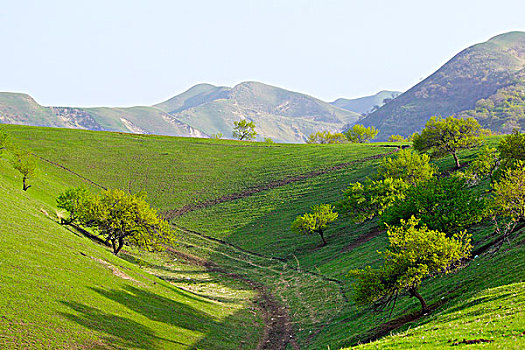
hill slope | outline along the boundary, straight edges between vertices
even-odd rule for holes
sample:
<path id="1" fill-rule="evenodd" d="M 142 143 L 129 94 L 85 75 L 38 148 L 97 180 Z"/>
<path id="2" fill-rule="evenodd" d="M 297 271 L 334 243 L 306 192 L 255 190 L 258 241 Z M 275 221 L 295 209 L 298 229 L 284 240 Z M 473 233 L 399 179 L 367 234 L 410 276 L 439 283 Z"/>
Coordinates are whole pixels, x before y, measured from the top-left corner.
<path id="1" fill-rule="evenodd" d="M 283 142 L 303 142 L 310 133 L 321 130 L 342 130 L 345 126 L 353 124 L 358 120 L 359 114 L 339 108 L 307 95 L 275 87 L 257 82 L 243 82 L 231 88 L 217 87 L 207 84 L 197 85 L 182 94 L 155 106 L 178 119 L 209 135 L 218 133 L 222 133 L 226 138 L 231 137 L 234 122 L 242 118 L 246 118 L 254 121 L 261 139 L 267 137 Z"/>
<path id="2" fill-rule="evenodd" d="M 260 284 L 279 301 L 290 317 L 293 330 L 292 339 L 305 349 L 337 348 L 356 344 L 388 333 L 390 329 L 385 314 L 374 313 L 365 308 L 357 308 L 351 299 L 352 285 L 347 276 L 348 270 L 380 263 L 377 251 L 385 248 L 388 239 L 373 220 L 357 226 L 344 217 L 325 231 L 329 245 L 321 248 L 318 237 L 295 234 L 290 229 L 290 224 L 296 216 L 305 212 L 314 204 L 335 202 L 349 183 L 363 179 L 373 174 L 379 157 L 393 150 L 379 145 L 270 145 L 222 140 L 200 140 L 154 136 L 130 135 L 74 130 L 63 130 L 16 126 L 5 126 L 7 131 L 40 156 L 60 164 L 106 187 L 119 187 L 134 192 L 144 189 L 150 194 L 151 201 L 168 215 L 175 226 L 181 229 L 177 244 L 172 247 L 180 254 L 206 263 Z M 405 343 L 408 349 L 421 346 L 421 336 L 432 333 L 433 338 L 429 346 L 443 347 L 460 336 L 469 339 L 493 339 L 494 345 L 503 348 L 523 348 L 525 338 L 518 335 L 523 329 L 525 293 L 521 290 L 524 280 L 525 230 L 495 255 L 482 250 L 495 241 L 492 224 L 472 228 L 474 248 L 479 256 L 456 274 L 423 281 L 421 292 L 430 304 L 436 307 L 433 313 L 406 323 L 397 338 L 384 340 L 386 345 Z M 171 282 L 184 281 L 196 291 L 200 288 L 199 279 L 181 273 L 172 259 L 157 261 L 159 271 L 167 268 Z M 395 320 L 404 319 L 418 310 L 418 301 L 401 297 L 391 317 Z M 453 167 L 452 159 L 442 159 L 436 164 L 445 172 Z M 464 151 L 460 156 L 465 160 L 472 160 L 476 151 Z M 493 147 L 499 139 L 488 138 L 487 142 Z M 184 207 L 192 209 L 183 212 L 175 210 Z M 79 145 L 85 145 L 79 153 Z M 197 348 L 211 348 L 203 345 Z"/>
<path id="3" fill-rule="evenodd" d="M 352 99 L 340 98 L 330 103 L 338 107 L 361 114 L 366 114 L 371 112 L 377 109 L 385 104 L 385 100 L 387 100 L 395 98 L 401 94 L 401 92 L 395 91 L 389 91 L 385 90 L 377 93 L 378 94 Z"/>
<path id="4" fill-rule="evenodd" d="M 423 128 L 424 124 L 431 116 L 436 115 L 448 116 L 459 112 L 476 108 L 476 102 L 481 99 L 485 99 L 494 94 L 500 89 L 506 88 L 523 81 L 519 72 L 525 68 L 525 32 L 512 32 L 499 35 L 483 43 L 472 46 L 459 53 L 433 74 L 389 103 L 362 120 L 363 125 L 377 127 L 380 131 L 377 139 L 384 140 L 391 134 L 400 134 L 406 136 Z M 486 127 L 492 126 L 494 131 L 504 131 L 506 120 L 495 123 L 488 119 L 480 118 L 482 125 Z M 525 118 L 523 114 L 518 119 Z"/>
<path id="5" fill-rule="evenodd" d="M 253 349 L 264 333 L 261 313 L 255 301 L 259 299 L 258 293 L 248 285 L 224 275 L 208 272 L 204 269 L 182 262 L 167 254 L 154 255 L 138 252 L 128 248 L 118 258 L 102 245 L 90 240 L 73 229 L 59 224 L 55 204 L 55 196 L 69 186 L 87 186 L 93 191 L 99 190 L 70 172 L 44 161 L 38 161 L 39 175 L 28 192 L 22 192 L 19 179 L 5 156 L 0 158 L 0 269 L 0 349 L 159 349 L 217 348 L 226 350 L 234 348 Z"/>
<path id="6" fill-rule="evenodd" d="M 165 113 L 158 109 L 151 107 L 109 108 L 110 107 L 92 108 L 58 107 L 45 107 L 40 105 L 31 97 L 25 94 L 1 92 L 0 97 L 0 123 L 58 127 L 138 133 L 178 136 L 189 136 L 204 137 L 205 135 L 199 131 Z"/>

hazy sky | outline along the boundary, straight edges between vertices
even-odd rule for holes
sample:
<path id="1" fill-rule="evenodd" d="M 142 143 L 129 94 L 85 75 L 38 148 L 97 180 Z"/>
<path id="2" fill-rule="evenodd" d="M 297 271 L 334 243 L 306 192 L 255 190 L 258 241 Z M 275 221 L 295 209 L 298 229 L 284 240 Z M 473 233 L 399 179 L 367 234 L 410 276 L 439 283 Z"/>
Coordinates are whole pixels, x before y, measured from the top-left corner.
<path id="1" fill-rule="evenodd" d="M 309 94 L 325 100 L 371 94 L 383 89 L 405 90 L 433 72 L 463 48 L 510 30 L 525 30 L 525 1 L 443 0 L 437 1 L 309 0 L 163 1 L 115 1 L 109 0 L 69 1 L 54 1 L 0 0 L 0 31 L 2 35 L 2 50 L 0 54 L 0 91 L 26 92 L 43 105 L 106 106 L 151 105 L 173 96 L 200 82 L 231 86 L 242 81 L 254 80 Z"/>

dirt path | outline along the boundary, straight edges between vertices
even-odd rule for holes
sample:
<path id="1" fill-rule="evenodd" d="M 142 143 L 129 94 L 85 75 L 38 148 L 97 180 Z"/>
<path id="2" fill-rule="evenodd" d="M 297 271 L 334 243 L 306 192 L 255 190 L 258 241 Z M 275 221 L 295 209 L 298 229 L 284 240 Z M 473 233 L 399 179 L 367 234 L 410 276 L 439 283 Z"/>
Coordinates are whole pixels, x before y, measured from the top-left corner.
<path id="1" fill-rule="evenodd" d="M 363 235 L 359 236 L 356 240 L 352 241 L 349 245 L 345 246 L 340 252 L 346 252 L 351 250 L 363 244 L 385 232 L 384 230 L 380 230 L 374 229 L 369 232 Z"/>
<path id="2" fill-rule="evenodd" d="M 62 169 L 80 178 L 85 181 L 94 185 L 104 190 L 107 190 L 107 188 L 83 176 L 58 163 L 52 161 L 38 155 L 34 153 L 31 153 L 35 156 L 43 161 L 44 161 Z"/>
<path id="3" fill-rule="evenodd" d="M 365 162 L 370 160 L 379 159 L 389 155 L 397 151 L 397 149 L 390 152 L 376 155 L 340 164 L 327 168 L 315 170 L 305 174 L 274 181 L 251 188 L 241 192 L 225 195 L 218 198 L 208 200 L 198 203 L 186 205 L 178 209 L 169 210 L 163 213 L 164 217 L 167 219 L 172 219 L 185 214 L 199 209 L 203 209 L 218 204 L 243 198 L 268 190 L 284 186 L 296 182 L 302 181 L 314 177 L 326 174 L 335 171 L 346 168 L 354 164 Z"/>
<path id="4" fill-rule="evenodd" d="M 393 331 L 401 327 L 407 323 L 415 321 L 429 314 L 440 306 L 444 304 L 448 299 L 446 298 L 436 303 L 432 304 L 428 306 L 428 312 L 424 314 L 421 313 L 421 311 L 416 311 L 412 313 L 405 315 L 399 317 L 379 325 L 368 333 L 368 336 L 363 340 L 359 343 L 368 343 L 376 340 L 384 336 L 388 335 Z"/>
<path id="5" fill-rule="evenodd" d="M 291 321 L 288 310 L 285 306 L 281 305 L 274 296 L 270 293 L 266 287 L 259 283 L 238 274 L 226 271 L 215 263 L 189 254 L 178 251 L 171 247 L 166 247 L 166 250 L 182 259 L 187 261 L 192 264 L 205 267 L 208 271 L 223 274 L 227 276 L 241 281 L 247 284 L 259 294 L 255 303 L 261 313 L 265 325 L 263 335 L 260 339 L 256 349 L 259 350 L 285 350 L 289 344 L 294 350 L 298 350 L 299 346 L 295 338 Z"/>

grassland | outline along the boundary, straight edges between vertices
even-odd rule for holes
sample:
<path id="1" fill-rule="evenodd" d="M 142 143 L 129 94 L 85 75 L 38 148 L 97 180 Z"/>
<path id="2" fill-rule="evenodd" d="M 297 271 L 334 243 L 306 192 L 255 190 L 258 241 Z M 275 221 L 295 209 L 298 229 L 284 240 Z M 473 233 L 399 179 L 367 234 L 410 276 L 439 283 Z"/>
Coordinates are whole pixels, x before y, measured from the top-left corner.
<path id="1" fill-rule="evenodd" d="M 114 262 L 143 273 L 150 272 L 170 282 L 195 294 L 216 293 L 208 298 L 223 303 L 224 298 L 215 282 L 234 290 L 237 309 L 232 318 L 238 317 L 246 327 L 232 330 L 234 340 L 238 333 L 255 334 L 262 321 L 250 313 L 251 304 L 242 304 L 246 297 L 255 298 L 237 279 L 228 279 L 213 269 L 187 264 L 191 259 L 205 262 L 244 279 L 263 285 L 287 310 L 294 331 L 293 338 L 301 348 L 336 348 L 356 344 L 390 332 L 390 328 L 399 334 L 368 346 L 441 347 L 463 339 L 490 339 L 494 341 L 473 346 L 523 347 L 523 337 L 515 336 L 522 325 L 524 271 L 523 232 L 496 254 L 481 253 L 457 274 L 427 281 L 423 284 L 422 293 L 436 309 L 431 315 L 398 322 L 418 310 L 418 302 L 407 298 L 400 299 L 391 317 L 399 323 L 392 329 L 386 314 L 376 314 L 367 309 L 357 309 L 351 300 L 351 281 L 346 278 L 347 270 L 380 263 L 376 251 L 385 248 L 386 238 L 373 221 L 358 226 L 343 218 L 327 231 L 328 245 L 321 248 L 317 237 L 297 235 L 289 230 L 290 222 L 313 204 L 334 202 L 349 183 L 373 174 L 378 161 L 369 157 L 389 152 L 393 149 L 368 145 L 272 145 L 223 141 L 201 140 L 12 126 L 5 129 L 22 144 L 33 149 L 36 154 L 61 165 L 105 187 L 119 187 L 133 191 L 145 189 L 156 206 L 165 211 L 212 200 L 232 194 L 247 194 L 212 205 L 194 207 L 183 215 L 171 220 L 181 230 L 175 249 L 180 255 L 174 257 L 133 252 Z M 52 195 L 47 193 L 82 180 L 71 173 L 45 162 L 43 166 L 56 174 L 53 188 L 35 183 L 35 189 L 45 188 L 42 194 L 31 194 L 52 208 Z M 476 227 L 472 232 L 475 249 L 495 240 L 489 224 Z M 226 322 L 220 322 L 199 339 L 202 348 L 211 348 L 222 340 L 219 332 Z M 451 170 L 453 160 L 445 159 L 437 163 L 441 170 Z M 474 152 L 463 152 L 460 157 L 467 160 L 473 158 Z M 432 334 L 432 339 L 422 340 L 423 332 Z M 479 312 L 487 307 L 487 319 Z M 493 145 L 498 140 L 494 138 L 487 141 Z"/>
<path id="2" fill-rule="evenodd" d="M 215 274 L 180 261 L 169 255 L 147 255 L 129 250 L 127 257 L 141 256 L 142 265 L 135 263 L 136 258 L 123 259 L 115 257 L 105 248 L 71 230 L 58 224 L 53 196 L 67 186 L 79 185 L 83 181 L 76 176 L 45 162 L 39 162 L 40 175 L 28 192 L 21 191 L 20 181 L 5 159 L 0 159 L 0 197 L 2 201 L 0 213 L 0 307 L 0 348 L 11 349 L 93 348 L 102 349 L 180 349 L 193 347 L 230 349 L 238 347 L 248 349 L 255 347 L 263 331 L 261 315 L 255 308 L 256 292 L 246 284 L 223 275 Z M 201 287 L 197 292 L 184 286 L 196 279 Z M 175 276 L 181 273 L 184 277 L 168 280 L 165 275 Z"/>

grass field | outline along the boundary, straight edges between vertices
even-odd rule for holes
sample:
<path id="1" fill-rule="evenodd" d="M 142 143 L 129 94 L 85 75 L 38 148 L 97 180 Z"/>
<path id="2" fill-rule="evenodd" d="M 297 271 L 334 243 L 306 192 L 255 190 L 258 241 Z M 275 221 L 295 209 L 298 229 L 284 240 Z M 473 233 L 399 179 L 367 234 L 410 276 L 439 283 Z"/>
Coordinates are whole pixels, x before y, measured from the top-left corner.
<path id="1" fill-rule="evenodd" d="M 332 349 L 353 345 L 390 332 L 387 314 L 376 314 L 365 308 L 357 309 L 351 300 L 351 281 L 346 278 L 348 270 L 380 263 L 377 252 L 387 245 L 386 235 L 379 231 L 374 220 L 357 226 L 343 217 L 327 231 L 328 246 L 321 248 L 319 237 L 298 235 L 290 232 L 290 222 L 314 204 L 335 202 L 349 183 L 372 176 L 379 161 L 368 157 L 389 153 L 394 149 L 372 145 L 269 145 L 219 140 L 190 139 L 13 126 L 5 126 L 6 130 L 21 144 L 30 148 L 39 156 L 59 164 L 103 187 L 119 187 L 133 192 L 145 189 L 155 206 L 164 211 L 190 206 L 193 210 L 172 218 L 172 223 L 181 229 L 174 249 L 183 254 L 210 262 L 235 275 L 262 285 L 287 309 L 293 326 L 294 337 L 301 348 Z M 396 334 L 367 346 L 442 347 L 466 339 L 488 339 L 494 342 L 468 346 L 490 346 L 506 348 L 523 348 L 525 337 L 515 336 L 523 326 L 524 236 L 523 231 L 510 246 L 505 246 L 496 254 L 483 253 L 456 274 L 424 282 L 421 292 L 436 309 L 431 315 L 401 323 L 391 330 Z M 252 310 L 255 293 L 238 280 L 168 254 L 156 255 L 129 251 L 121 260 L 109 255 L 108 260 L 142 274 L 151 273 L 164 279 L 154 288 L 177 287 L 219 305 L 217 310 L 208 312 L 221 320 L 211 325 L 193 343 L 206 350 L 226 340 L 225 346 L 241 339 L 243 333 L 254 339 L 262 327 L 260 315 Z M 53 212 L 55 194 L 66 186 L 86 182 L 69 172 L 42 161 L 41 175 L 28 194 L 36 203 L 45 203 L 47 212 Z M 396 320 L 418 311 L 418 301 L 402 297 L 390 318 Z M 475 248 L 493 240 L 491 227 L 488 223 L 472 230 Z M 231 320 L 241 325 L 231 329 L 231 340 L 223 339 L 221 333 Z M 446 158 L 436 163 L 442 171 L 451 169 L 454 161 Z M 3 180 L 14 186 L 14 174 L 5 169 Z M 461 153 L 462 160 L 472 159 L 475 151 Z M 164 345 L 163 340 L 152 338 L 152 343 Z M 420 339 L 423 333 L 432 334 L 431 339 Z M 494 145 L 499 139 L 491 138 L 487 142 Z M 104 248 L 94 246 L 103 254 L 107 254 Z M 86 184 L 95 192 L 98 186 Z M 486 307 L 487 315 L 478 315 Z M 245 346 L 255 348 L 256 341 Z M 108 304 L 103 310 L 113 312 Z M 159 333 L 151 324 L 144 324 Z"/>
<path id="2" fill-rule="evenodd" d="M 44 162 L 40 163 L 40 178 L 28 192 L 21 191 L 20 181 L 5 159 L 0 159 L 0 196 L 1 200 L 0 220 L 0 348 L 16 349 L 87 348 L 114 349 L 128 348 L 137 349 L 179 349 L 197 347 L 230 349 L 238 347 L 248 349 L 256 346 L 263 328 L 261 316 L 253 310 L 256 292 L 243 283 L 219 274 L 211 274 L 168 255 L 141 255 L 148 264 L 147 268 L 114 256 L 104 247 L 58 224 L 53 195 L 67 186 L 78 185 L 81 181 L 77 177 Z M 200 288 L 199 292 L 177 288 L 187 281 L 186 276 L 198 279 Z M 185 276 L 180 282 L 157 278 L 181 272 Z"/>

